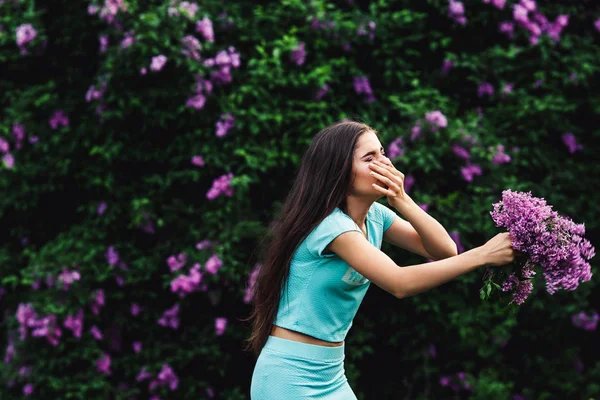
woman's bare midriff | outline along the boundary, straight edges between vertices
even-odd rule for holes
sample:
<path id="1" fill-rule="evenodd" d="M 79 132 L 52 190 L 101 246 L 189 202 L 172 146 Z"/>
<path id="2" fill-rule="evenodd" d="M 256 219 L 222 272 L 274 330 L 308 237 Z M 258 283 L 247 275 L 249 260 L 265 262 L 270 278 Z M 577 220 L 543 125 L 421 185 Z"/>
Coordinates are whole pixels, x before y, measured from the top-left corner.
<path id="1" fill-rule="evenodd" d="M 336 347 L 340 346 L 345 342 L 330 342 L 324 341 L 302 333 L 294 331 L 274 325 L 271 331 L 271 335 L 285 339 L 292 340 L 304 343 L 330 347 Z"/>

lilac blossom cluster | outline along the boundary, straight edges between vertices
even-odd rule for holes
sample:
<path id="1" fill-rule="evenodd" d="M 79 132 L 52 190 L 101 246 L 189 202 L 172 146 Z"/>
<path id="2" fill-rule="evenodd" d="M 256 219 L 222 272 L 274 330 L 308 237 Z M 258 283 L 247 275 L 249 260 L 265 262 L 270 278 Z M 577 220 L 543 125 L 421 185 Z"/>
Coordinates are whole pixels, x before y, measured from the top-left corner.
<path id="1" fill-rule="evenodd" d="M 364 76 L 355 76 L 353 82 L 354 87 L 356 94 L 364 94 L 364 99 L 367 103 L 371 103 L 377 101 L 373 93 L 368 77 Z"/>
<path id="2" fill-rule="evenodd" d="M 227 113 L 221 115 L 219 120 L 216 123 L 216 136 L 221 137 L 225 136 L 231 129 L 235 127 L 234 117 L 231 113 Z"/>
<path id="3" fill-rule="evenodd" d="M 195 95 L 189 98 L 186 103 L 186 107 L 191 107 L 199 110 L 204 108 L 206 101 L 206 96 L 213 92 L 213 86 L 226 84 L 232 81 L 231 68 L 238 68 L 241 64 L 240 59 L 240 55 L 232 46 L 225 50 L 220 51 L 215 57 L 204 60 L 204 65 L 210 68 L 214 67 L 219 68 L 211 72 L 210 79 L 205 79 L 202 75 L 198 74 L 196 76 Z"/>
<path id="4" fill-rule="evenodd" d="M 600 317 L 598 313 L 594 312 L 589 315 L 582 311 L 576 314 L 572 315 L 571 319 L 572 323 L 575 327 L 580 328 L 587 331 L 595 331 L 597 327 Z"/>
<path id="5" fill-rule="evenodd" d="M 560 136 L 562 140 L 565 145 L 570 153 L 572 154 L 578 151 L 583 150 L 583 146 L 579 143 L 577 143 L 577 139 L 576 138 L 573 134 L 572 132 L 567 132 Z"/>
<path id="6" fill-rule="evenodd" d="M 537 5 L 535 0 L 520 0 L 517 4 L 513 5 L 513 21 L 502 21 L 499 26 L 499 31 L 507 36 L 512 40 L 514 37 L 515 25 L 527 30 L 530 34 L 529 39 L 530 44 L 536 45 L 543 34 L 547 34 L 553 41 L 558 42 L 560 39 L 560 35 L 563 29 L 568 25 L 569 19 L 569 15 L 558 15 L 553 23 L 543 14 L 537 10 Z M 504 2 L 500 2 L 493 0 L 494 4 L 501 9 L 504 7 Z M 490 3 L 490 0 L 482 0 L 486 3 Z"/>
<path id="7" fill-rule="evenodd" d="M 22 55 L 28 54 L 27 47 L 28 43 L 32 42 L 37 36 L 37 32 L 31 24 L 23 24 L 18 26 L 16 30 L 16 43 L 19 48 Z"/>
<path id="8" fill-rule="evenodd" d="M 572 291 L 576 289 L 580 282 L 587 282 L 592 278 L 591 267 L 587 261 L 595 255 L 595 249 L 588 240 L 583 238 L 585 231 L 584 224 L 575 224 L 570 218 L 561 216 L 550 207 L 543 198 L 532 197 L 531 192 L 515 192 L 509 189 L 502 192 L 502 200 L 494 204 L 490 214 L 496 226 L 505 228 L 509 231 L 513 248 L 525 254 L 528 258 L 519 271 L 526 280 L 521 280 L 512 273 L 502 286 L 502 291 L 513 291 L 513 303 L 522 304 L 534 288 L 529 280 L 535 273 L 535 267 L 541 267 L 548 293 L 553 294 L 560 289 Z"/>
<path id="9" fill-rule="evenodd" d="M 54 315 L 45 316 L 45 317 L 38 316 L 31 304 L 21 304 L 18 305 L 16 317 L 20 325 L 20 339 L 25 340 L 30 332 L 32 337 L 45 337 L 52 346 L 57 346 L 62 335 L 62 331 L 58 325 L 56 316 Z"/>
<path id="10" fill-rule="evenodd" d="M 101 6 L 93 4 L 88 6 L 88 14 L 93 15 L 97 14 L 103 20 L 110 25 L 114 25 L 118 26 L 116 18 L 119 11 L 127 12 L 128 8 L 124 0 L 104 0 L 104 4 Z"/>
<path id="11" fill-rule="evenodd" d="M 459 1 L 449 0 L 448 13 L 449 17 L 459 24 L 464 25 L 466 24 L 467 20 L 463 3 Z"/>
<path id="12" fill-rule="evenodd" d="M 373 40 L 375 35 L 374 33 L 376 28 L 376 25 L 374 21 L 369 21 L 366 26 L 362 24 L 358 27 L 356 32 L 358 36 L 368 36 L 370 40 Z"/>
<path id="13" fill-rule="evenodd" d="M 465 372 L 461 371 L 453 375 L 444 375 L 440 377 L 439 382 L 441 386 L 446 387 L 450 387 L 454 392 L 458 392 L 462 390 L 471 391 L 472 387 Z"/>
<path id="14" fill-rule="evenodd" d="M 233 196 L 233 189 L 231 186 L 231 181 L 234 177 L 233 173 L 229 173 L 221 176 L 213 180 L 212 186 L 207 193 L 206 196 L 207 199 L 212 200 L 223 194 L 229 197 Z"/>
<path id="15" fill-rule="evenodd" d="M 1 160 L 3 165 L 8 169 L 12 169 L 15 164 L 15 158 L 11 151 L 11 146 L 8 140 L 0 135 L 0 154 L 2 154 Z M 17 151 L 21 149 L 26 135 L 25 131 L 25 127 L 20 123 L 14 123 L 12 127 L 12 137 L 14 141 L 14 147 Z M 36 136 L 29 136 L 28 141 L 31 144 L 36 144 L 40 139 Z"/>
<path id="16" fill-rule="evenodd" d="M 291 50 L 290 59 L 290 61 L 296 64 L 297 65 L 301 65 L 305 62 L 306 56 L 305 44 L 304 42 L 300 42 L 297 47 Z"/>

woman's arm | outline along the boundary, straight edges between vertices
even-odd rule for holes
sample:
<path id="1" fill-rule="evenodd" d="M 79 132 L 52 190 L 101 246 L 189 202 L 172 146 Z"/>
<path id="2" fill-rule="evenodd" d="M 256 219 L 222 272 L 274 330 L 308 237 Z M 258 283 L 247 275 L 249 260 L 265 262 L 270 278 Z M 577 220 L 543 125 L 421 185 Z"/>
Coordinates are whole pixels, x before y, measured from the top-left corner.
<path id="1" fill-rule="evenodd" d="M 432 256 L 431 259 L 440 260 L 457 255 L 457 245 L 440 223 L 422 209 L 406 194 L 404 199 L 391 205 L 406 218 L 408 223 L 418 235 L 424 249 Z M 386 235 L 393 241 L 401 242 L 404 241 L 409 241 L 409 245 L 418 250 L 418 244 L 414 235 L 406 225 L 399 224 L 395 220 L 388 230 L 395 229 Z M 385 239 L 387 230 L 384 234 Z"/>
<path id="2" fill-rule="evenodd" d="M 329 248 L 359 273 L 381 288 L 398 298 L 409 297 L 438 286 L 466 273 L 473 271 L 487 263 L 487 254 L 481 246 L 446 259 L 415 265 L 400 267 L 388 256 L 369 242 L 360 232 L 353 231 L 343 233 L 337 237 L 329 244 Z"/>

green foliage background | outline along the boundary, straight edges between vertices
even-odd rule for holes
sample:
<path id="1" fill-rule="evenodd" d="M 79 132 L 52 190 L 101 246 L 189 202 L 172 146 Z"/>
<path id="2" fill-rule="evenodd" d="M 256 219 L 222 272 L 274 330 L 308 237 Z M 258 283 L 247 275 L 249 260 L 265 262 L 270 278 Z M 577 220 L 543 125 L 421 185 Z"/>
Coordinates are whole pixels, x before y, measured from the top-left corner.
<path id="1" fill-rule="evenodd" d="M 123 31 L 88 13 L 86 2 L 21 0 L 0 3 L 0 136 L 10 139 L 13 124 L 22 123 L 28 136 L 37 135 L 39 142 L 14 151 L 15 167 L 0 169 L 0 284 L 3 288 L 0 343 L 7 343 L 10 331 L 19 331 L 15 315 L 19 303 L 31 303 L 41 315 L 55 314 L 61 322 L 82 307 L 85 311 L 83 337 L 77 340 L 66 328 L 56 348 L 40 337 L 15 342 L 18 354 L 11 363 L 0 363 L 1 382 L 15 381 L 14 386 L 0 385 L 1 399 L 21 398 L 25 381 L 34 384 L 36 399 L 148 398 L 148 381 L 134 380 L 143 364 L 154 374 L 167 362 L 180 379 L 177 391 L 163 389 L 162 398 L 193 399 L 208 398 L 207 387 L 222 399 L 247 399 L 254 358 L 240 350 L 250 330 L 240 319 L 251 311 L 243 299 L 249 274 L 260 258 L 254 250 L 291 184 L 301 155 L 316 132 L 343 117 L 359 118 L 379 131 L 384 145 L 404 136 L 407 154 L 392 160 L 398 169 L 416 178 L 410 197 L 429 206 L 428 212 L 450 231 L 458 231 L 466 249 L 481 245 L 498 231 L 488 214 L 503 189 L 524 190 L 545 198 L 561 213 L 586 224 L 587 237 L 598 246 L 598 180 L 600 33 L 593 28 L 600 11 L 592 2 L 540 2 L 537 7 L 551 20 L 563 13 L 571 17 L 558 43 L 543 35 L 538 46 L 529 45 L 526 31 L 517 27 L 514 41 L 497 31 L 499 22 L 512 19 L 512 0 L 502 11 L 479 0 L 464 1 L 468 23 L 462 27 L 448 18 L 446 1 L 225 1 L 209 0 L 199 3 L 198 17 L 208 16 L 215 26 L 215 43 L 201 41 L 203 59 L 231 46 L 241 53 L 241 67 L 232 71 L 232 83 L 215 87 L 202 110 L 185 107 L 197 74 L 208 75 L 209 68 L 180 54 L 182 36 L 195 33 L 193 20 L 168 17 L 167 1 L 127 1 L 128 10 L 117 15 Z M 575 291 L 548 295 L 538 273 L 533 294 L 517 311 L 506 310 L 506 299 L 479 300 L 482 274 L 472 273 L 421 295 L 399 301 L 372 284 L 347 338 L 346 374 L 359 399 L 512 399 L 517 392 L 529 399 L 597 398 L 600 394 L 600 361 L 594 334 L 572 326 L 572 314 L 598 310 L 597 276 Z M 209 290 L 178 298 L 168 285 L 177 274 L 169 272 L 166 259 L 180 252 L 201 265 L 215 252 L 224 263 L 218 274 L 203 277 Z M 467 134 L 479 139 L 471 157 L 484 171 L 470 183 L 461 178 L 462 162 L 450 149 Z M 34 291 L 33 281 L 77 265 L 82 277 L 67 291 L 44 286 Z M 411 127 L 433 109 L 448 117 L 448 127 L 409 142 Z M 15 43 L 15 28 L 29 22 L 39 32 L 28 55 L 21 55 Z M 214 178 L 233 172 L 233 197 L 205 198 Z M 113 245 L 128 266 L 123 287 L 115 283 L 116 269 L 108 266 L 104 253 Z M 97 103 L 84 100 L 87 89 L 105 76 L 107 81 L 102 118 L 96 112 Z M 454 376 L 464 370 L 473 391 L 454 392 L 438 383 L 442 375 Z M 181 328 L 172 331 L 155 323 L 164 310 L 180 303 Z M 353 91 L 353 77 L 368 76 L 377 101 L 369 104 Z M 382 249 L 400 265 L 423 263 L 424 259 L 384 243 Z M 491 146 L 519 147 L 508 164 L 493 165 Z M 109 340 L 95 341 L 88 332 L 92 324 L 123 339 L 119 349 L 112 348 Z M 233 114 L 236 126 L 223 138 L 215 136 L 215 123 L 224 112 Z M 104 288 L 107 302 L 98 316 L 89 312 L 90 292 Z M 57 108 L 69 114 L 70 125 L 53 131 L 47 121 Z M 138 71 L 160 53 L 168 57 L 163 70 L 142 75 Z M 570 130 L 585 148 L 570 155 L 560 137 Z M 112 354 L 111 376 L 97 372 L 95 362 L 103 351 Z M 296 66 L 288 57 L 301 41 L 306 43 L 306 63 Z M 495 96 L 478 98 L 477 85 L 487 81 L 495 85 Z M 122 51 L 118 44 L 127 30 L 135 31 L 136 43 Z M 373 40 L 355 33 L 371 21 L 377 23 Z M 215 334 L 214 320 L 220 316 L 229 319 L 224 336 Z M 335 29 L 312 29 L 312 18 L 335 22 Z M 110 48 L 99 54 L 98 35 L 109 34 Z M 209 250 L 197 250 L 194 245 L 203 239 L 219 243 Z M 145 311 L 135 319 L 129 312 L 131 302 L 142 304 Z M 147 216 L 154 222 L 155 235 L 139 229 Z M 439 72 L 444 59 L 455 62 L 447 77 Z M 191 165 L 191 157 L 200 154 L 206 161 L 205 168 Z M 145 348 L 140 354 L 131 351 L 131 341 L 141 340 Z M 32 366 L 30 378 L 18 377 L 20 365 Z M 324 83 L 331 89 L 321 100 L 314 97 Z M 501 87 L 514 83 L 514 92 L 501 96 Z M 109 205 L 103 216 L 95 211 L 102 200 Z M 583 363 L 583 373 L 573 367 L 576 359 Z"/>

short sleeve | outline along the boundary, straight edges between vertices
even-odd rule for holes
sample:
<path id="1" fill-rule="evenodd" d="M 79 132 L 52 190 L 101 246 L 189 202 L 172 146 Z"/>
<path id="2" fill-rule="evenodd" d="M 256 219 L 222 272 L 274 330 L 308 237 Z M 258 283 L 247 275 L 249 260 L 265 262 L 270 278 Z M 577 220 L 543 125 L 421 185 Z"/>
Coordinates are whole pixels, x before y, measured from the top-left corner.
<path id="1" fill-rule="evenodd" d="M 383 225 L 383 231 L 385 232 L 391 225 L 394 221 L 396 219 L 397 215 L 393 210 L 382 204 L 377 202 L 374 203 L 379 210 L 380 215 L 382 219 Z"/>
<path id="2" fill-rule="evenodd" d="M 318 225 L 313 230 L 306 238 L 306 245 L 310 253 L 316 257 L 327 257 L 329 254 L 323 254 L 323 250 L 338 236 L 343 233 L 350 231 L 355 231 L 362 232 L 350 217 L 346 215 L 340 210 L 337 209 L 329 215 Z"/>

